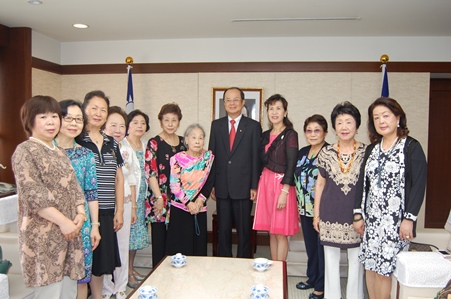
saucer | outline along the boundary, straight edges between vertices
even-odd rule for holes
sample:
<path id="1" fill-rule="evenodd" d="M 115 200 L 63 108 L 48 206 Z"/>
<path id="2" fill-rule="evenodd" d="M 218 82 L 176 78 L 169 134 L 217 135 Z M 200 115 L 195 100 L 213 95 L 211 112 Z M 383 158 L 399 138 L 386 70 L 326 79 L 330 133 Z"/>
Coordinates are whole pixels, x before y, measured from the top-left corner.
<path id="1" fill-rule="evenodd" d="M 180 268 L 184 266 L 185 264 L 186 266 L 186 262 L 184 261 L 181 263 L 177 263 L 171 262 L 171 265 L 177 268 Z"/>
<path id="2" fill-rule="evenodd" d="M 138 295 L 138 299 L 149 299 L 147 298 L 152 299 L 157 299 L 158 297 L 158 295 L 156 294 L 154 294 L 153 297 L 147 297 L 143 295 Z"/>
<path id="3" fill-rule="evenodd" d="M 261 266 L 254 265 L 253 268 L 258 271 L 260 272 L 264 272 L 265 270 L 269 268 L 269 264 L 265 264 L 267 265 Z"/>
<path id="4" fill-rule="evenodd" d="M 267 299 L 269 298 L 269 294 L 267 293 L 263 295 L 264 294 L 257 294 L 251 293 L 250 298 L 251 299 Z"/>

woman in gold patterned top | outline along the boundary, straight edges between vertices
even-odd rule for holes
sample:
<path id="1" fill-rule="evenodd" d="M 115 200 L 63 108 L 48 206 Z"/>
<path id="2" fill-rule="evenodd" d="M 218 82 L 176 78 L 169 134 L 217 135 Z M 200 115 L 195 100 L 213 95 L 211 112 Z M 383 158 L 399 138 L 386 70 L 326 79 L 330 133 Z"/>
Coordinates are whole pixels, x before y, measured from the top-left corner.
<path id="1" fill-rule="evenodd" d="M 324 297 L 328 299 L 341 299 L 341 291 L 339 270 L 340 264 L 340 249 L 347 249 L 348 259 L 348 279 L 346 295 L 346 299 L 363 299 L 363 269 L 358 260 L 358 254 L 360 242 L 360 235 L 353 229 L 353 211 L 356 194 L 356 186 L 366 146 L 354 139 L 361 122 L 361 116 L 359 110 L 348 101 L 335 106 L 331 114 L 331 122 L 339 141 L 323 148 L 318 155 L 318 168 L 319 172 L 316 184 L 316 189 L 313 226 L 319 233 L 321 243 L 324 247 L 325 265 L 325 282 Z"/>
<path id="2" fill-rule="evenodd" d="M 19 248 L 23 277 L 26 286 L 35 288 L 35 298 L 76 298 L 77 292 L 77 281 L 85 276 L 81 237 L 80 230 L 86 218 L 84 207 L 84 196 L 71 163 L 64 150 L 55 146 L 52 142 L 60 129 L 61 115 L 60 106 L 56 100 L 47 96 L 36 96 L 25 102 L 21 109 L 21 120 L 29 139 L 18 145 L 12 157 L 12 164 L 18 191 L 18 210 Z"/>

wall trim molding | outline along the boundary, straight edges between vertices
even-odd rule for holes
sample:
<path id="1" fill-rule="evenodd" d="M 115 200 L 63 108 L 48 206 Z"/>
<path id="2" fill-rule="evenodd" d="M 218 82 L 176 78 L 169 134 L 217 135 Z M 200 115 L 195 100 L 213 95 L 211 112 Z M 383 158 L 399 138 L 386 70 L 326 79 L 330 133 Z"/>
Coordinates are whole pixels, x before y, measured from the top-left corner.
<path id="1" fill-rule="evenodd" d="M 380 62 L 233 62 L 229 63 L 215 62 L 209 63 L 149 63 L 133 64 L 133 74 L 183 73 L 204 73 L 227 72 L 376 72 L 380 71 Z M 38 69 L 62 75 L 103 74 L 126 74 L 126 64 L 104 64 L 70 65 L 61 65 L 37 58 L 32 57 L 32 67 Z M 389 62 L 388 65 L 389 72 L 416 72 L 439 73 L 451 73 L 451 62 Z"/>

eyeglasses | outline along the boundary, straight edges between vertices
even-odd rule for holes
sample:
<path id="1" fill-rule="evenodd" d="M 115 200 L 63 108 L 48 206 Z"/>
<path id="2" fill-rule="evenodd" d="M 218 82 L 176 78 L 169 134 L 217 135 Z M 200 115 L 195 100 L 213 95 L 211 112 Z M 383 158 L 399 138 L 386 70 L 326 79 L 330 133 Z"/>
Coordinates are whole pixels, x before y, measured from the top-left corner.
<path id="1" fill-rule="evenodd" d="M 237 103 L 241 101 L 241 99 L 225 99 L 224 101 L 226 104 Z"/>
<path id="2" fill-rule="evenodd" d="M 322 132 L 323 131 L 319 129 L 311 130 L 309 129 L 304 132 L 308 135 L 314 134 L 313 133 L 317 135 L 321 134 Z"/>
<path id="3" fill-rule="evenodd" d="M 80 124 L 83 123 L 84 119 L 81 117 L 75 118 L 70 116 L 67 116 L 63 117 L 63 119 L 64 121 L 69 123 L 73 121 L 74 119 L 75 121 L 75 122 Z"/>

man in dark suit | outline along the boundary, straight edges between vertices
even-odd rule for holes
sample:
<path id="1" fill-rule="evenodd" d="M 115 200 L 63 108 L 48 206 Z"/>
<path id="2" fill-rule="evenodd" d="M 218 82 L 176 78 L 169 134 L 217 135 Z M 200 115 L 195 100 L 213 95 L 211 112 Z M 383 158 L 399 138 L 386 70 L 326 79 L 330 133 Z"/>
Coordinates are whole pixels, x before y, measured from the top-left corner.
<path id="1" fill-rule="evenodd" d="M 257 189 L 260 172 L 260 159 L 259 155 L 262 129 L 258 122 L 242 115 L 242 110 L 245 103 L 243 91 L 233 86 L 224 92 L 223 100 L 227 116 L 213 121 L 211 127 L 209 146 L 215 156 L 215 160 L 213 165 L 215 176 L 214 189 L 211 196 L 216 199 L 218 223 L 218 255 L 232 257 L 232 221 L 235 221 L 238 238 L 238 244 L 237 257 L 251 257 L 250 241 L 251 229 L 250 216 L 253 202 L 256 198 Z"/>

